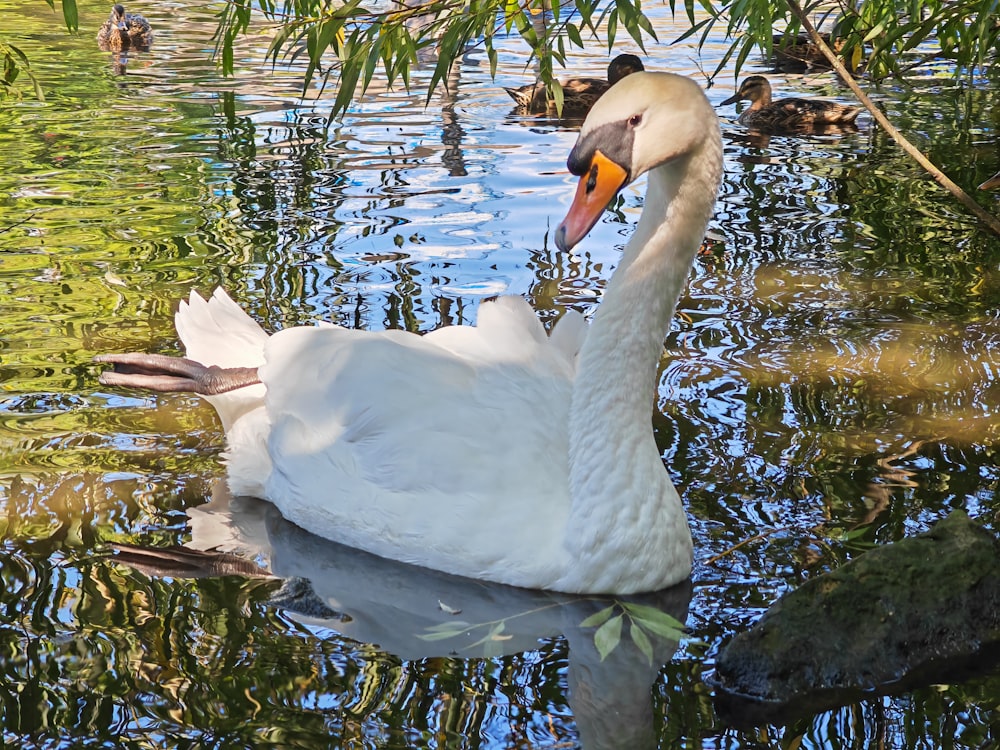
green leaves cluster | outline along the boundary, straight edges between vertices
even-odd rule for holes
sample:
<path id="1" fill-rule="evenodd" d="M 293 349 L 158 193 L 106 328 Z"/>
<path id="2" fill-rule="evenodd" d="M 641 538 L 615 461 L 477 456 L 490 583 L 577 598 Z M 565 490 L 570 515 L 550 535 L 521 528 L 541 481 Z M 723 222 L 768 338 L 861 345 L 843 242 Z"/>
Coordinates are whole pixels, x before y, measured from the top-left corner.
<path id="1" fill-rule="evenodd" d="M 838 53 L 849 69 L 860 72 L 875 80 L 903 75 L 907 68 L 907 54 L 919 49 L 924 52 L 923 60 L 938 57 L 954 60 L 958 75 L 981 65 L 996 51 L 1000 26 L 997 21 L 998 0 L 862 0 L 858 2 L 843 0 L 816 0 L 801 7 L 816 25 L 828 32 Z M 702 44 L 717 22 L 726 23 L 726 36 L 734 40 L 715 73 L 732 61 L 737 75 L 751 53 L 759 49 L 769 58 L 774 44 L 785 44 L 799 36 L 802 26 L 786 0 L 725 0 L 712 8 L 705 8 L 712 18 L 700 25 Z"/>
<path id="2" fill-rule="evenodd" d="M 564 66 L 569 48 L 604 43 L 611 51 L 622 32 L 643 49 L 649 40 L 659 41 L 640 0 L 570 0 L 562 4 L 544 0 L 396 0 L 387 7 L 365 0 L 351 0 L 341 3 L 322 0 L 263 0 L 258 4 L 237 0 L 227 5 L 220 18 L 217 42 L 223 70 L 232 73 L 234 39 L 248 28 L 256 12 L 278 27 L 268 54 L 273 60 L 306 58 L 304 90 L 317 78 L 338 88 L 332 115 L 343 112 L 354 98 L 364 93 L 378 74 L 388 88 L 399 83 L 409 88 L 411 71 L 422 55 L 432 55 L 437 62 L 427 85 L 427 100 L 441 83 L 445 85 L 451 64 L 470 47 L 483 46 L 495 74 L 498 58 L 493 44 L 497 34 L 515 32 L 525 41 L 531 60 L 538 60 L 539 76 L 558 107 L 563 99 L 555 65 Z M 928 53 L 953 59 L 959 72 L 983 63 L 996 48 L 1000 26 L 996 21 L 998 0 L 820 0 L 803 6 L 809 17 L 824 25 L 849 67 L 877 79 L 906 72 L 901 55 L 924 45 Z M 774 45 L 798 34 L 802 27 L 786 0 L 667 0 L 673 13 L 683 12 L 691 27 L 675 41 L 695 38 L 701 46 L 720 23 L 732 44 L 712 75 L 731 65 L 737 75 L 755 49 L 769 55 Z"/>
<path id="3" fill-rule="evenodd" d="M 507 623 L 503 620 L 485 623 L 475 624 L 459 620 L 455 620 L 428 627 L 426 633 L 418 634 L 418 638 L 429 642 L 461 638 L 472 631 L 478 629 L 486 632 L 478 639 L 464 646 L 464 652 L 469 653 L 479 650 L 477 654 L 487 658 L 498 656 L 503 652 L 502 643 L 512 637 L 505 633 Z"/>
<path id="4" fill-rule="evenodd" d="M 216 38 L 217 51 L 224 73 L 233 73 L 235 40 L 249 29 L 255 15 L 261 15 L 276 28 L 268 53 L 272 61 L 305 59 L 304 92 L 318 79 L 321 91 L 331 83 L 337 87 L 332 116 L 341 113 L 379 77 L 385 87 L 410 86 L 412 68 L 423 58 L 435 59 L 434 71 L 426 84 L 428 101 L 440 84 L 448 85 L 448 73 L 454 61 L 473 46 L 485 49 L 494 75 L 497 67 L 496 35 L 516 33 L 526 42 L 530 60 L 538 61 L 539 77 L 560 109 L 563 98 L 556 66 L 565 66 L 568 49 L 602 43 L 610 52 L 623 32 L 644 50 L 648 40 L 659 41 L 640 0 L 568 0 L 562 4 L 548 0 L 391 0 L 388 4 L 365 0 L 230 0 L 221 11 Z M 971 71 L 995 54 L 1000 41 L 999 0 L 817 0 L 802 7 L 811 19 L 830 33 L 838 52 L 851 68 L 876 80 L 906 73 L 906 54 L 916 50 L 955 61 L 956 74 Z M 731 65 L 736 76 L 755 50 L 769 56 L 774 46 L 796 37 L 802 28 L 787 0 L 667 0 L 673 13 L 683 12 L 691 26 L 674 42 L 694 38 L 701 46 L 721 23 L 731 44 L 712 76 Z M 0 82 L 4 95 L 15 92 L 15 81 L 22 72 L 31 80 L 37 97 L 43 93 L 22 50 L 0 39 L 3 67 Z M 66 26 L 71 32 L 78 29 L 77 0 L 60 0 Z M 56 0 L 44 0 L 54 10 Z"/>
<path id="5" fill-rule="evenodd" d="M 18 95 L 18 90 L 15 85 L 16 80 L 23 71 L 32 83 L 36 98 L 40 101 L 44 101 L 44 95 L 40 83 L 32 71 L 27 57 L 19 48 L 0 39 L 0 53 L 3 59 L 3 68 L 0 77 L 0 88 L 5 96 Z"/>
<path id="6" fill-rule="evenodd" d="M 651 636 L 663 638 L 674 644 L 684 636 L 684 625 L 675 618 L 654 607 L 627 602 L 617 602 L 588 617 L 581 624 L 582 628 L 596 627 L 594 638 L 595 646 L 602 661 L 620 644 L 625 620 L 629 619 L 629 635 L 633 643 L 647 659 L 649 663 L 653 663 L 653 650 Z M 620 612 L 615 614 L 620 607 Z"/>
<path id="7" fill-rule="evenodd" d="M 484 48 L 495 76 L 497 65 L 495 35 L 516 33 L 527 43 L 531 58 L 539 61 L 540 76 L 560 108 L 563 99 L 553 64 L 565 65 L 568 45 L 582 49 L 589 40 L 603 37 L 612 49 L 620 27 L 641 46 L 647 37 L 656 38 L 650 21 L 641 10 L 641 0 L 579 0 L 565 7 L 542 0 L 396 0 L 384 10 L 353 0 L 338 4 L 323 0 L 265 0 L 252 6 L 242 0 L 228 4 L 221 16 L 216 42 L 224 73 L 233 73 L 235 39 L 249 28 L 256 11 L 278 26 L 267 55 L 276 63 L 283 58 L 306 61 L 304 91 L 318 78 L 322 79 L 321 91 L 332 79 L 338 88 L 333 113 L 343 112 L 352 100 L 366 91 L 379 70 L 387 88 L 399 82 L 409 88 L 411 71 L 422 55 L 431 55 L 437 61 L 426 88 L 428 101 L 439 84 L 447 85 L 447 75 L 454 61 L 472 47 Z"/>
<path id="8" fill-rule="evenodd" d="M 3 69 L 0 75 L 0 92 L 4 96 L 18 95 L 18 90 L 14 84 L 22 72 L 31 82 L 35 96 L 40 101 L 44 101 L 44 94 L 39 80 L 31 69 L 29 59 L 21 49 L 0 38 L 0 54 L 3 60 Z M 78 30 L 79 24 L 79 16 L 76 0 L 61 0 L 64 22 L 69 31 L 74 32 Z M 55 10 L 54 0 L 45 0 L 51 9 Z"/>

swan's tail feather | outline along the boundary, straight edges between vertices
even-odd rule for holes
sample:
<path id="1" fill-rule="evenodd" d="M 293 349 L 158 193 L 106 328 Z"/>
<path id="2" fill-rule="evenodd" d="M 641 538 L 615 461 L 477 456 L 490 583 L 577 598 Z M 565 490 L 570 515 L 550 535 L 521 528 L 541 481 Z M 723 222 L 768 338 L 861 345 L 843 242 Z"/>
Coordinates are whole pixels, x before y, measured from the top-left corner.
<path id="1" fill-rule="evenodd" d="M 229 297 L 222 288 L 217 288 L 210 299 L 206 300 L 193 290 L 187 302 L 182 301 L 175 317 L 175 324 L 188 358 L 205 365 L 213 365 L 224 368 L 255 368 L 264 364 L 264 348 L 269 337 L 261 327 Z M 207 398 L 217 410 L 227 433 L 234 422 L 248 412 L 263 405 L 264 385 L 255 385 Z"/>
<path id="2" fill-rule="evenodd" d="M 513 100 L 517 108 L 524 109 L 531 109 L 535 96 L 535 88 L 530 86 L 519 88 L 503 88 Z"/>
<path id="3" fill-rule="evenodd" d="M 264 360 L 264 349 L 268 336 L 260 326 L 230 298 L 222 288 L 217 288 L 211 298 L 207 301 L 193 290 L 188 301 L 182 301 L 175 317 L 175 324 L 188 358 L 206 365 L 215 365 L 223 368 L 260 366 Z"/>

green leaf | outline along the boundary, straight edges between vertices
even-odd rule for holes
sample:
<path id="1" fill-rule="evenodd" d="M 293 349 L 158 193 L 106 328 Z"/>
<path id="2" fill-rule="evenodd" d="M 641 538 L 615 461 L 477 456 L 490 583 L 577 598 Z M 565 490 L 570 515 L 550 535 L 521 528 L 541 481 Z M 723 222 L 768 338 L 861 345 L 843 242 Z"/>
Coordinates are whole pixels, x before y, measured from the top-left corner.
<path id="1" fill-rule="evenodd" d="M 21 63 L 24 67 L 29 67 L 29 61 L 27 57 L 24 52 L 17 47 L 11 44 L 5 45 L 8 50 L 12 52 L 20 59 Z"/>
<path id="2" fill-rule="evenodd" d="M 646 657 L 647 663 L 652 664 L 653 660 L 653 650 L 652 645 L 647 635 L 638 625 L 636 621 L 632 621 L 630 628 L 630 635 L 633 642 Z"/>
<path id="3" fill-rule="evenodd" d="M 331 118 L 335 113 L 344 113 L 354 97 L 355 91 L 361 71 L 361 66 L 348 60 L 341 65 L 340 85 L 331 114 Z"/>
<path id="4" fill-rule="evenodd" d="M 885 29 L 885 24 L 879 23 L 871 29 L 863 39 L 862 41 L 865 43 L 878 36 L 882 35 Z"/>
<path id="5" fill-rule="evenodd" d="M 490 65 L 490 74 L 492 78 L 495 78 L 498 64 L 498 56 L 496 50 L 490 43 L 487 47 L 487 53 Z"/>
<path id="6" fill-rule="evenodd" d="M 564 92 L 560 82 L 554 79 L 552 80 L 550 89 L 557 111 L 561 116 L 564 104 Z"/>
<path id="7" fill-rule="evenodd" d="M 669 614 L 653 607 L 631 603 L 623 602 L 622 606 L 635 621 L 641 623 L 643 627 L 665 638 L 678 640 L 684 635 L 685 625 Z"/>
<path id="8" fill-rule="evenodd" d="M 598 628 L 594 635 L 594 640 L 595 646 L 602 662 L 620 643 L 623 620 L 623 615 L 619 614 L 606 622 Z"/>
<path id="9" fill-rule="evenodd" d="M 445 622 L 432 626 L 428 626 L 425 630 L 432 632 L 448 632 L 455 631 L 457 628 L 461 633 L 473 627 L 474 627 L 471 623 L 459 620 L 454 620 Z M 401 239 L 400 235 L 395 235 Z"/>
<path id="10" fill-rule="evenodd" d="M 572 43 L 579 48 L 583 49 L 584 45 L 582 39 L 579 29 L 575 24 L 570 22 L 566 24 L 566 29 L 567 35 Z"/>
<path id="11" fill-rule="evenodd" d="M 611 605 L 589 616 L 579 624 L 581 628 L 596 627 L 606 622 L 612 615 L 616 605 Z"/>
<path id="12" fill-rule="evenodd" d="M 618 22 L 618 12 L 617 8 L 613 8 L 608 15 L 607 32 L 607 43 L 609 51 L 613 48 L 617 30 Z"/>
<path id="13" fill-rule="evenodd" d="M 62 0 L 62 4 L 64 21 L 68 30 L 75 32 L 79 27 L 79 15 L 76 0 Z"/>
<path id="14" fill-rule="evenodd" d="M 380 36 L 371 47 L 365 64 L 364 73 L 364 77 L 362 85 L 362 90 L 367 90 L 375 71 L 381 52 L 383 38 Z"/>
<path id="15" fill-rule="evenodd" d="M 9 52 L 4 55 L 4 72 L 3 79 L 6 84 L 9 85 L 13 84 L 19 72 L 18 66 Z"/>
<path id="16" fill-rule="evenodd" d="M 222 67 L 224 75 L 230 75 L 234 73 L 234 63 L 233 38 L 231 34 L 227 33 L 224 38 L 222 46 Z"/>

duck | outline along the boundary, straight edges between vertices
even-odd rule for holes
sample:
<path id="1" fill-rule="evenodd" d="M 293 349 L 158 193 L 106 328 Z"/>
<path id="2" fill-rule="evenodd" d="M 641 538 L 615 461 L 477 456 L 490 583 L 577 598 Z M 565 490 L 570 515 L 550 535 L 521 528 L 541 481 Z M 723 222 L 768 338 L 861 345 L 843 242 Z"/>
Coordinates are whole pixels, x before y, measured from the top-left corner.
<path id="1" fill-rule="evenodd" d="M 844 128 L 853 126 L 863 108 L 824 100 L 797 98 L 789 98 L 772 101 L 772 90 L 768 79 L 758 74 L 745 79 L 735 94 L 724 101 L 721 105 L 728 105 L 746 99 L 752 103 L 738 117 L 740 123 L 753 129 L 772 133 L 789 132 L 806 132 L 812 130 L 821 130 L 829 126 Z"/>
<path id="2" fill-rule="evenodd" d="M 607 81 L 595 78 L 574 78 L 560 82 L 564 95 L 562 117 L 584 117 L 598 98 L 602 95 L 613 85 L 628 75 L 644 70 L 644 64 L 638 56 L 626 53 L 617 56 L 608 64 Z M 556 116 L 557 112 L 555 102 L 547 98 L 547 93 L 544 85 L 537 82 L 517 88 L 504 88 L 515 102 L 515 107 L 520 113 Z"/>
<path id="3" fill-rule="evenodd" d="M 817 45 L 813 43 L 808 34 L 801 32 L 794 35 L 779 33 L 772 35 L 772 60 L 775 70 L 792 73 L 799 73 L 817 70 L 829 70 L 832 66 Z M 826 45 L 830 47 L 835 53 L 839 53 L 844 45 L 844 39 L 833 39 L 829 33 L 821 33 L 820 35 Z"/>
<path id="4" fill-rule="evenodd" d="M 571 205 L 553 238 L 565 254 L 581 243 L 624 187 L 647 175 L 644 209 L 590 322 L 579 312 L 567 311 L 548 333 L 525 298 L 505 295 L 479 305 L 476 325 L 444 327 L 422 335 L 400 330 L 365 331 L 328 324 L 290 327 L 269 335 L 219 287 L 207 300 L 193 291 L 174 316 L 185 357 L 140 353 L 101 354 L 95 361 L 113 366 L 98 375 L 103 386 L 201 394 L 216 408 L 226 435 L 227 480 L 232 493 L 267 499 L 288 520 L 313 534 L 387 558 L 469 578 L 528 588 L 583 594 L 627 594 L 662 590 L 689 578 L 694 548 L 686 514 L 657 446 L 651 422 L 663 342 L 712 213 L 722 177 L 723 149 L 718 117 L 701 88 L 692 79 L 669 73 L 638 72 L 615 84 L 592 108 L 567 159 L 568 171 L 578 179 Z"/>
<path id="5" fill-rule="evenodd" d="M 153 33 L 149 22 L 141 15 L 126 12 L 124 6 L 120 4 L 114 4 L 108 19 L 103 23 L 98 32 L 97 39 L 99 47 L 104 50 L 116 50 L 136 48 L 145 49 L 151 45 L 153 40 Z"/>

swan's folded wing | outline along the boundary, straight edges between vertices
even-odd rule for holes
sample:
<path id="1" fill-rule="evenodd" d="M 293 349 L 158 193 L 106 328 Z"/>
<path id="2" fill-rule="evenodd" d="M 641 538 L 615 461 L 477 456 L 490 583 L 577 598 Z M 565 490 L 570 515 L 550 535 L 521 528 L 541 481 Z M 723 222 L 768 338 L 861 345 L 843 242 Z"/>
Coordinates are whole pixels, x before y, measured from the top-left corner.
<path id="1" fill-rule="evenodd" d="M 269 449 L 273 466 L 266 493 L 287 518 L 320 535 L 394 557 L 449 570 L 447 559 L 480 560 L 484 569 L 503 556 L 506 538 L 530 539 L 536 525 L 540 547 L 559 543 L 543 537 L 568 510 L 567 428 L 572 374 L 563 352 L 549 343 L 535 317 L 540 337 L 525 329 L 519 347 L 506 329 L 491 346 L 488 320 L 483 331 L 473 328 L 421 337 L 398 331 L 371 333 L 338 328 L 290 329 L 271 337 L 262 376 L 267 386 L 267 409 L 270 421 Z M 493 311 L 517 317 L 522 313 L 514 306 Z M 483 540 L 483 518 L 491 518 L 489 540 Z"/>
<path id="2" fill-rule="evenodd" d="M 552 344 L 559 350 L 571 361 L 575 363 L 576 358 L 583 345 L 588 330 L 586 318 L 577 311 L 569 310 L 558 321 L 552 331 L 550 339 Z"/>

